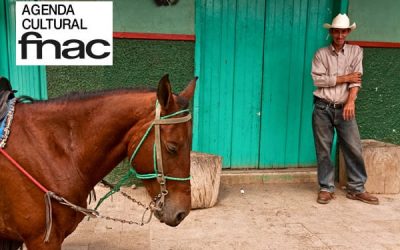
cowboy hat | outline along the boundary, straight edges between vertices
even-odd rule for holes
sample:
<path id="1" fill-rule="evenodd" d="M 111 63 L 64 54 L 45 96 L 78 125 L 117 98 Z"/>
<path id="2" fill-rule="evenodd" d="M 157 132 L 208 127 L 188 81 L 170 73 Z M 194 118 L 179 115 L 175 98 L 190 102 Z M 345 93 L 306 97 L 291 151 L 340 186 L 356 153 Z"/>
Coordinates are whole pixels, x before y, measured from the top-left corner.
<path id="1" fill-rule="evenodd" d="M 356 23 L 354 23 L 351 25 L 350 26 L 350 21 L 347 15 L 345 14 L 340 14 L 340 13 L 333 19 L 332 24 L 325 23 L 323 26 L 324 28 L 329 29 L 333 28 L 342 29 L 348 29 L 354 30 L 356 27 Z"/>

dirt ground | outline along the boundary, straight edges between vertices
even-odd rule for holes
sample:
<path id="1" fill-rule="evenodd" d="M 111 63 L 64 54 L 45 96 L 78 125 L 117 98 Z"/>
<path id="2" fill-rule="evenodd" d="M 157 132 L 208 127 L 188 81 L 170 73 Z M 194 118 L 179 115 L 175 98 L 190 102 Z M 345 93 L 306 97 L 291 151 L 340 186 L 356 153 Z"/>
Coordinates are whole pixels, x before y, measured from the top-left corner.
<path id="1" fill-rule="evenodd" d="M 317 187 L 315 183 L 306 184 L 263 184 L 231 185 L 223 184 L 220 188 L 219 200 L 216 206 L 208 209 L 192 210 L 188 217 L 177 228 L 172 228 L 160 223 L 154 217 L 151 223 L 142 227 L 98 219 L 88 221 L 84 220 L 73 234 L 66 239 L 63 245 L 63 250 L 87 250 L 170 249 L 289 249 L 400 249 L 400 195 L 379 195 L 381 204 L 377 206 L 347 199 L 343 190 L 337 190 L 337 198 L 327 205 L 316 204 Z M 142 211 L 120 195 L 116 195 L 111 199 L 106 201 L 99 211 L 105 215 L 122 217 L 128 219 L 140 218 Z M 127 189 L 134 197 L 144 201 L 148 199 L 143 188 Z M 96 189 L 99 196 L 107 190 L 99 185 Z M 244 193 L 240 192 L 243 188 Z"/>

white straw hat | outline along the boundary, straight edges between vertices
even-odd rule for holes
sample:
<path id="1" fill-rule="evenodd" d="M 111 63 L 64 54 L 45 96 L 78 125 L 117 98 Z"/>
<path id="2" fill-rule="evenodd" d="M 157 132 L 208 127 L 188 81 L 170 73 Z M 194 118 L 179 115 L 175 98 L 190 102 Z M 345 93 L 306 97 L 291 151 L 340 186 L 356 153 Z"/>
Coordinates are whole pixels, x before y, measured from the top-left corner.
<path id="1" fill-rule="evenodd" d="M 346 29 L 351 28 L 349 29 L 354 30 L 356 27 L 356 23 L 354 23 L 351 25 L 350 26 L 350 21 L 347 15 L 345 14 L 339 14 L 333 19 L 332 24 L 325 23 L 323 26 L 324 28 L 329 29 L 333 28 L 342 29 Z"/>

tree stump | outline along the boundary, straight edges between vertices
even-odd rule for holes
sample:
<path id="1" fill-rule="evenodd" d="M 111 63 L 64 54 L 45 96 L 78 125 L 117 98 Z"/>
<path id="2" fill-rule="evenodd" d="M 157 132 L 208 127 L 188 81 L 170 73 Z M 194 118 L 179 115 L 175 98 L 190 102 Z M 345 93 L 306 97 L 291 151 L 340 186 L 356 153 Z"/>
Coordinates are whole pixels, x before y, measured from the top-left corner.
<path id="1" fill-rule="evenodd" d="M 400 146 L 373 140 L 362 140 L 363 156 L 368 177 L 365 187 L 368 192 L 379 194 L 395 194 L 400 193 Z M 347 183 L 347 175 L 344 161 L 341 151 L 339 157 L 339 182 L 341 186 L 345 186 Z"/>
<path id="2" fill-rule="evenodd" d="M 222 160 L 220 156 L 196 152 L 191 152 L 191 203 L 192 209 L 203 208 L 208 208 L 213 206 L 216 204 L 219 192 L 220 180 L 222 165 Z"/>

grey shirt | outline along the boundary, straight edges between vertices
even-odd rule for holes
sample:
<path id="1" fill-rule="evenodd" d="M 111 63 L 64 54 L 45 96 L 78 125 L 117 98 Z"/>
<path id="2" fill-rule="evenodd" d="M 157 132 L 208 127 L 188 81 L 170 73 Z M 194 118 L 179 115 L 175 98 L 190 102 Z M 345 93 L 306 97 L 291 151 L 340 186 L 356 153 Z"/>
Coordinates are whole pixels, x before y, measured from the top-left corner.
<path id="1" fill-rule="evenodd" d="M 312 63 L 312 70 L 311 74 L 315 85 L 317 88 L 314 92 L 315 96 L 322 98 L 334 103 L 345 103 L 348 97 L 349 89 L 353 87 L 361 87 L 361 84 L 356 83 L 340 84 L 336 85 L 336 80 L 337 76 L 341 76 L 356 72 L 363 73 L 362 61 L 363 57 L 363 50 L 358 46 L 345 44 L 342 50 L 338 54 L 332 45 L 319 49 L 314 56 Z"/>

